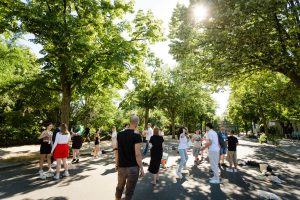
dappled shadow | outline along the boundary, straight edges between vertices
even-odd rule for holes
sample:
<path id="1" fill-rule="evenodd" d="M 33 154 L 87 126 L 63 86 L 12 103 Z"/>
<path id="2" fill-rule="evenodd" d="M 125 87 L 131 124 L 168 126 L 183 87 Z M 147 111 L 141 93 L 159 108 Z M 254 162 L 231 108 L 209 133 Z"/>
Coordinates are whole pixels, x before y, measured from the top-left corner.
<path id="1" fill-rule="evenodd" d="M 7 198 L 19 194 L 25 194 L 33 191 L 37 189 L 41 189 L 50 187 L 56 185 L 59 187 L 65 187 L 69 185 L 73 182 L 80 181 L 90 176 L 84 176 L 80 174 L 85 171 L 95 170 L 97 168 L 91 167 L 90 162 L 78 163 L 80 164 L 73 165 L 73 169 L 69 169 L 70 177 L 65 177 L 58 181 L 54 180 L 51 178 L 44 180 L 40 180 L 37 173 L 38 169 L 35 165 L 31 165 L 24 167 L 20 168 L 19 167 L 17 173 L 15 168 L 1 171 L 0 180 L 1 180 L 0 185 L 0 199 Z M 54 197 L 58 199 L 60 198 L 62 199 L 65 197 Z M 26 187 L 23 186 L 26 185 Z"/>
<path id="2" fill-rule="evenodd" d="M 262 190 L 274 193 L 281 197 L 283 199 L 298 199 L 299 194 L 300 182 L 299 165 L 299 161 L 290 158 L 285 155 L 280 153 L 273 147 L 262 145 L 257 145 L 257 143 L 253 143 L 253 146 L 251 143 L 246 145 L 241 143 L 241 146 L 246 146 L 250 148 L 253 148 L 254 154 L 244 160 L 253 160 L 259 163 L 266 163 L 271 166 L 275 175 L 285 182 L 282 184 L 276 184 L 269 182 L 265 180 L 259 180 L 255 177 L 260 174 L 259 167 L 255 167 L 245 166 L 242 167 L 243 171 L 243 177 L 245 181 L 249 186 L 253 190 Z"/>
<path id="3" fill-rule="evenodd" d="M 59 196 L 60 197 L 51 197 L 46 199 L 42 199 L 42 198 L 36 200 L 68 200 L 68 198 Z M 34 199 L 26 198 L 24 199 L 22 200 L 32 200 Z"/>
<path id="4" fill-rule="evenodd" d="M 100 175 L 104 176 L 109 174 L 116 173 L 116 169 L 114 168 L 110 168 L 112 169 L 106 169 L 105 172 L 104 172 Z"/>

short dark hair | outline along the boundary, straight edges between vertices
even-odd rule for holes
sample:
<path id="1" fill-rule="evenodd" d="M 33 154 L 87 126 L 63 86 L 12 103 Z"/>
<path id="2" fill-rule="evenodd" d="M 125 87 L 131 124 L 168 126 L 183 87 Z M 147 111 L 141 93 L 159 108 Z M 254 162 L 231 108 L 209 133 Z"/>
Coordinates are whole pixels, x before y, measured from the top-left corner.
<path id="1" fill-rule="evenodd" d="M 213 127 L 212 123 L 206 123 L 206 127 L 211 128 L 209 129 L 213 129 Z"/>

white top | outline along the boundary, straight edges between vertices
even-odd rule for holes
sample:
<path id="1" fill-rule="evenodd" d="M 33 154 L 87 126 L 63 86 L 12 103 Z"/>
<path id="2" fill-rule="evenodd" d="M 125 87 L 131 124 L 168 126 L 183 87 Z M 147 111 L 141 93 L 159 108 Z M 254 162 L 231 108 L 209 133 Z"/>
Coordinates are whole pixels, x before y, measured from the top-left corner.
<path id="1" fill-rule="evenodd" d="M 209 146 L 209 151 L 218 152 L 220 151 L 219 143 L 218 139 L 218 135 L 217 134 L 214 130 L 211 129 L 208 131 L 207 138 L 208 139 L 213 143 Z"/>
<path id="2" fill-rule="evenodd" d="M 112 140 L 112 144 L 114 148 L 117 142 L 117 132 L 112 132 L 112 136 L 111 134 Z"/>
<path id="3" fill-rule="evenodd" d="M 188 141 L 186 135 L 183 133 L 181 133 L 180 136 L 178 149 L 187 149 L 188 147 Z"/>
<path id="4" fill-rule="evenodd" d="M 68 143 L 70 140 L 70 135 L 69 133 L 65 135 L 63 135 L 59 132 L 60 133 L 57 133 L 54 144 L 51 151 L 52 154 L 55 148 L 56 148 L 57 144 L 68 144 Z"/>
<path id="5" fill-rule="evenodd" d="M 146 137 L 146 140 L 149 141 L 150 141 L 150 139 L 153 135 L 153 129 L 151 127 L 149 128 L 148 129 Z"/>

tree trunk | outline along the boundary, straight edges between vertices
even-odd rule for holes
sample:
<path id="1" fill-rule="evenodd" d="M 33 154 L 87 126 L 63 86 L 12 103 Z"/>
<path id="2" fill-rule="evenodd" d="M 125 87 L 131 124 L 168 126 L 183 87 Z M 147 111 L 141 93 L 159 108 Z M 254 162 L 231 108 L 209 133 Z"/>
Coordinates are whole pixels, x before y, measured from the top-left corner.
<path id="1" fill-rule="evenodd" d="M 67 68 L 64 64 L 62 67 L 61 74 L 62 93 L 61 110 L 61 123 L 65 123 L 65 124 L 69 125 L 70 118 L 71 102 L 72 91 L 71 90 L 71 83 L 68 78 Z"/>
<path id="2" fill-rule="evenodd" d="M 244 128 L 246 133 L 246 137 L 248 134 L 248 129 L 247 131 L 248 127 L 246 120 L 244 123 Z"/>
<path id="3" fill-rule="evenodd" d="M 172 134 L 172 139 L 175 139 L 175 115 L 172 115 L 171 120 Z"/>
<path id="4" fill-rule="evenodd" d="M 262 118 L 264 129 L 265 134 L 268 134 L 268 127 L 266 118 L 264 114 L 262 112 Z"/>
<path id="5" fill-rule="evenodd" d="M 149 121 L 149 115 L 150 109 L 149 108 L 145 108 L 145 112 L 144 121 L 145 125 L 144 123 L 144 128 L 147 129 L 148 119 Z"/>

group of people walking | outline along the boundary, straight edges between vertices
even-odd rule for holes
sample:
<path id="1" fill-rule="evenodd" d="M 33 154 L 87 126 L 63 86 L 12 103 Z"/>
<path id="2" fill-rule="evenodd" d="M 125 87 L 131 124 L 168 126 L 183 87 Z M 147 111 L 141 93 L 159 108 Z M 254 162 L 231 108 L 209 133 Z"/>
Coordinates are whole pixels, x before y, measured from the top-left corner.
<path id="1" fill-rule="evenodd" d="M 143 177 L 145 173 L 143 166 L 143 155 L 146 156 L 150 148 L 150 162 L 148 170 L 153 176 L 152 184 L 156 185 L 159 179 L 159 173 L 163 152 L 163 142 L 164 144 L 163 132 L 157 127 L 151 127 L 150 123 L 144 133 L 144 146 L 142 151 L 143 138 L 137 130 L 139 122 L 139 116 L 133 115 L 130 119 L 130 124 L 117 134 L 116 127 L 113 127 L 111 136 L 115 162 L 118 175 L 118 182 L 115 195 L 116 200 L 120 200 L 126 185 L 125 199 L 131 199 L 139 177 Z M 208 155 L 209 161 L 213 175 L 210 179 L 209 183 L 216 184 L 220 183 L 220 171 L 219 166 L 224 164 L 225 155 L 227 152 L 227 158 L 229 162 L 230 166 L 227 171 L 233 172 L 237 170 L 236 153 L 236 147 L 238 143 L 238 139 L 232 135 L 235 133 L 231 131 L 229 137 L 222 126 L 220 133 L 215 132 L 211 123 L 206 123 L 206 133 L 202 135 L 200 130 L 196 130 L 194 135 L 190 137 L 186 128 L 181 128 L 179 132 L 179 137 L 178 152 L 180 157 L 180 161 L 176 173 L 178 178 L 182 178 L 182 172 L 186 167 L 188 159 L 188 150 L 193 144 L 193 155 L 195 159 L 195 163 L 199 163 L 199 154 L 203 160 L 204 151 L 208 150 Z M 43 173 L 43 161 L 47 158 L 49 172 L 55 172 L 51 168 L 51 154 L 57 163 L 54 179 L 60 179 L 61 162 L 64 166 L 64 171 L 63 176 L 69 176 L 67 160 L 69 153 L 69 142 L 72 138 L 73 142 L 72 146 L 73 154 L 73 163 L 79 162 L 80 149 L 82 145 L 81 132 L 83 130 L 78 129 L 72 130 L 70 134 L 66 124 L 62 124 L 59 130 L 55 129 L 56 134 L 52 133 L 53 125 L 50 123 L 45 131 L 42 132 L 40 137 L 41 141 L 41 149 L 40 173 Z M 95 139 L 95 146 L 93 156 L 97 157 L 100 150 L 100 129 L 97 129 Z M 232 167 L 234 164 L 234 170 Z"/>

